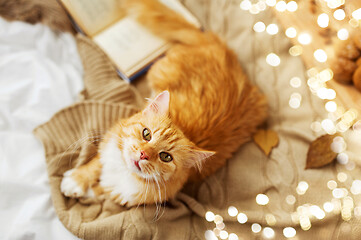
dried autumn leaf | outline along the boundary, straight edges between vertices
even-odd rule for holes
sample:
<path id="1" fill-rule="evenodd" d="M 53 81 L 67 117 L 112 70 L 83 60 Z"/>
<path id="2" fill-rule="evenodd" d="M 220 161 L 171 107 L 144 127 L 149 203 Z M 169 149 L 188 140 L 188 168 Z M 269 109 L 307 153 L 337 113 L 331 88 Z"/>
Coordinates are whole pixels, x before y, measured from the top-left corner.
<path id="1" fill-rule="evenodd" d="M 335 137 L 339 135 L 335 134 L 336 135 L 330 135 L 326 134 L 327 135 L 323 135 L 312 142 L 309 147 L 307 155 L 306 169 L 315 168 L 319 168 L 324 166 L 332 162 L 333 162 L 337 155 L 338 154 L 331 150 L 331 145 Z"/>
<path id="2" fill-rule="evenodd" d="M 253 136 L 253 139 L 254 141 L 263 152 L 268 156 L 273 148 L 277 146 L 279 142 L 278 134 L 275 131 L 267 129 L 268 130 L 260 129 L 262 130 L 258 130 Z"/>

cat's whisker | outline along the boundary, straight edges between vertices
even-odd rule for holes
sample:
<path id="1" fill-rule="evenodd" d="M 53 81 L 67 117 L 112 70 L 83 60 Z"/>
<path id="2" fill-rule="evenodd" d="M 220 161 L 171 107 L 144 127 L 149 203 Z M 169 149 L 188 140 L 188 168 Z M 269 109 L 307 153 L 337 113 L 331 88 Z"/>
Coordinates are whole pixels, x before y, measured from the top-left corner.
<path id="1" fill-rule="evenodd" d="M 161 216 L 163 216 L 163 215 L 165 211 L 165 209 L 166 201 L 165 201 L 167 197 L 167 190 L 165 181 L 163 177 L 161 177 L 163 176 L 158 173 L 160 172 L 157 172 L 160 180 L 163 185 L 164 189 L 164 200 L 162 202 L 163 205 L 164 203 L 163 212 Z"/>
<path id="2" fill-rule="evenodd" d="M 156 210 L 155 215 L 153 218 L 153 221 L 157 221 L 158 220 L 159 212 L 160 212 L 159 208 L 158 201 L 157 197 L 159 196 L 159 201 L 161 201 L 161 195 L 154 194 L 155 202 L 156 206 Z M 156 177 L 154 173 L 152 175 L 154 180 L 155 180 L 156 185 L 159 191 L 157 192 L 160 193 L 161 189 L 160 191 L 160 187 Z"/>
<path id="3" fill-rule="evenodd" d="M 162 203 L 163 201 L 162 196 L 162 192 L 161 188 L 159 184 L 158 178 L 156 178 L 156 180 L 158 187 L 159 191 L 159 195 L 160 201 L 159 200 L 160 206 L 160 211 L 162 208 Z M 158 175 L 159 175 L 159 174 L 157 171 Z M 158 218 L 159 219 L 161 216 Z"/>
<path id="4" fill-rule="evenodd" d="M 100 135 L 96 136 L 92 135 L 91 136 L 87 135 L 75 142 L 78 144 L 78 145 L 79 146 L 72 150 L 76 150 L 80 147 L 86 147 L 92 144 L 102 140 L 102 136 Z M 71 164 L 73 159 L 73 155 L 72 155 L 69 161 L 69 167 L 71 167 Z M 88 142 L 86 143 L 89 143 L 84 146 L 84 143 Z M 92 139 L 94 140 L 89 141 L 89 139 Z M 97 139 L 93 139 L 94 138 L 98 138 Z M 63 153 L 65 154 L 67 151 Z"/>
<path id="5" fill-rule="evenodd" d="M 146 206 L 145 201 L 147 200 L 148 188 L 150 184 L 150 180 L 148 178 L 147 180 L 147 184 L 146 195 L 144 196 L 143 207 L 143 212 L 145 216 L 145 212 Z"/>
<path id="6" fill-rule="evenodd" d="M 146 201 L 147 194 L 148 194 L 149 181 L 150 180 L 146 179 L 146 188 L 145 195 L 143 195 L 136 208 L 137 209 L 139 208 L 140 204 L 142 204 L 143 202 L 144 208 L 145 211 L 145 206 L 144 202 Z M 144 197 L 144 201 L 143 200 Z"/>
<path id="7" fill-rule="evenodd" d="M 157 172 L 152 174 L 155 181 L 157 185 L 159 192 L 158 190 L 159 201 L 156 201 L 156 205 L 157 207 L 156 211 L 156 215 L 154 219 L 152 220 L 156 221 L 160 219 L 164 214 L 165 210 L 165 202 L 163 207 L 163 202 L 164 202 L 162 198 L 162 190 L 160 186 L 158 181 L 158 177 L 156 176 L 159 176 L 159 179 L 163 185 L 166 190 L 166 188 L 165 183 L 160 175 L 158 171 L 155 171 Z M 164 201 L 166 197 L 166 192 L 165 190 Z M 162 214 L 161 212 L 160 216 L 159 214 L 163 208 Z"/>
<path id="8" fill-rule="evenodd" d="M 91 138 L 98 137 L 98 138 L 102 136 L 101 135 L 97 136 L 91 136 L 87 135 L 79 139 L 72 144 L 67 147 L 67 148 L 62 154 L 57 163 L 57 167 L 58 166 L 60 162 L 68 151 L 70 150 L 75 151 Z M 71 161 L 72 163 L 73 156 L 71 156 L 69 163 L 69 167 L 71 167 Z M 89 144 L 94 143 L 91 140 Z"/>

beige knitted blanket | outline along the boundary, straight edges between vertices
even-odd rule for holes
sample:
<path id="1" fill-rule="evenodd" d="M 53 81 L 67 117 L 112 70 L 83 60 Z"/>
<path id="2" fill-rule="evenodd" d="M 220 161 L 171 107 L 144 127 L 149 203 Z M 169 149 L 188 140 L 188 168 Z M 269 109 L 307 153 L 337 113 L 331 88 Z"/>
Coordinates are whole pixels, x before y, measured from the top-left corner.
<path id="1" fill-rule="evenodd" d="M 271 110 L 268 126 L 276 131 L 281 139 L 279 145 L 268 158 L 252 143 L 246 144 L 230 159 L 225 167 L 199 184 L 186 186 L 176 198 L 165 205 L 160 211 L 161 218 L 155 222 L 154 217 L 157 210 L 155 206 L 132 208 L 125 208 L 108 201 L 97 203 L 65 198 L 61 193 L 59 188 L 62 175 L 66 170 L 83 163 L 96 151 L 99 138 L 117 119 L 129 116 L 134 113 L 142 106 L 144 97 L 149 90 L 143 80 L 137 83 L 138 90 L 119 79 L 106 56 L 87 38 L 77 36 L 79 53 L 83 60 L 85 89 L 82 93 L 79 102 L 60 111 L 48 122 L 33 131 L 44 144 L 53 203 L 60 220 L 76 236 L 87 239 L 204 239 L 205 231 L 215 229 L 215 223 L 206 221 L 205 216 L 206 210 L 222 216 L 227 233 L 236 233 L 240 239 L 264 239 L 262 233 L 252 233 L 251 224 L 258 223 L 263 227 L 271 227 L 275 232 L 274 239 L 284 239 L 283 231 L 284 227 L 295 227 L 298 239 L 361 239 L 361 223 L 356 217 L 347 222 L 343 222 L 338 212 L 327 213 L 323 220 L 311 219 L 312 227 L 307 231 L 301 230 L 298 223 L 292 221 L 291 213 L 297 212 L 297 207 L 306 204 L 316 205 L 322 207 L 324 203 L 333 199 L 332 193 L 327 186 L 328 181 L 336 178 L 337 172 L 348 171 L 349 176 L 356 177 L 360 172 L 345 170 L 341 165 L 332 165 L 319 170 L 304 170 L 308 145 L 318 134 L 310 129 L 311 122 L 323 120 L 325 114 L 322 102 L 311 94 L 306 83 L 304 66 L 299 58 L 289 56 L 288 50 L 290 43 L 282 33 L 272 36 L 265 33 L 256 33 L 251 29 L 256 22 L 263 21 L 266 25 L 277 22 L 269 10 L 255 16 L 240 10 L 238 1 L 210 0 L 186 0 L 182 2 L 199 18 L 205 28 L 218 33 L 238 55 L 241 63 L 252 82 L 258 85 L 267 96 Z M 228 214 L 228 206 L 233 206 L 248 216 L 247 224 L 237 223 L 237 218 Z M 272 51 L 281 57 L 281 65 L 275 68 L 268 65 L 264 58 Z M 58 11 L 39 20 L 58 29 L 50 20 L 54 17 L 65 19 L 64 13 L 56 7 Z M 296 92 L 302 96 L 300 108 L 294 109 L 289 106 L 290 96 Z M 306 181 L 310 187 L 304 195 L 296 194 L 296 187 L 300 181 Z M 269 203 L 264 206 L 258 205 L 255 200 L 258 193 L 265 193 L 269 198 Z M 302 85 L 298 88 L 291 87 L 289 81 L 293 77 L 299 77 Z M 40 1 L 42 10 L 46 11 L 47 5 L 56 6 L 56 2 L 50 1 Z M 295 197 L 295 204 L 286 204 L 286 197 L 291 195 Z M 353 179 L 349 179 L 340 186 L 349 188 Z M 14 10 L 9 8 L 8 14 Z"/>

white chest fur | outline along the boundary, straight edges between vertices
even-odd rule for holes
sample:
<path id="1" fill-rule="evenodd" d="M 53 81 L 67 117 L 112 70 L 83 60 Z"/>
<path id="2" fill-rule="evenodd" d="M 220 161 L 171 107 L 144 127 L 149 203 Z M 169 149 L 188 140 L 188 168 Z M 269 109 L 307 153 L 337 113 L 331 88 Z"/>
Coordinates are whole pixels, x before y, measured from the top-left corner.
<path id="1" fill-rule="evenodd" d="M 107 192 L 107 190 L 111 191 L 111 196 L 115 196 L 119 195 L 119 199 L 121 204 L 126 204 L 127 202 L 131 202 L 138 193 L 140 189 L 137 181 L 130 170 L 127 167 L 121 151 L 118 147 L 116 139 L 110 139 L 101 153 L 100 160 L 103 166 L 100 178 L 100 184 Z"/>

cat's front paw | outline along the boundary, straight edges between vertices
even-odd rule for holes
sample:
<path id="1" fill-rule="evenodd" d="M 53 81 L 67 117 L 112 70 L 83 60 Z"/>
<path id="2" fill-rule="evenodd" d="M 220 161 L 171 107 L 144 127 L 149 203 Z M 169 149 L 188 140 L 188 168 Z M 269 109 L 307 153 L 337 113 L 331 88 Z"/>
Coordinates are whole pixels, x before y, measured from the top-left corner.
<path id="1" fill-rule="evenodd" d="M 77 198 L 83 197 L 85 194 L 85 187 L 80 185 L 73 176 L 73 173 L 75 169 L 71 169 L 71 170 L 66 171 L 62 180 L 60 188 L 62 193 L 66 196 L 68 197 Z"/>

